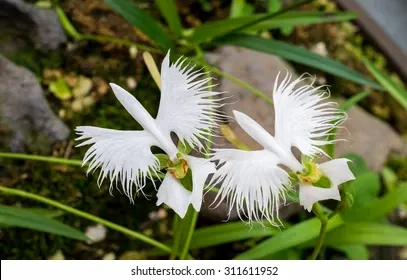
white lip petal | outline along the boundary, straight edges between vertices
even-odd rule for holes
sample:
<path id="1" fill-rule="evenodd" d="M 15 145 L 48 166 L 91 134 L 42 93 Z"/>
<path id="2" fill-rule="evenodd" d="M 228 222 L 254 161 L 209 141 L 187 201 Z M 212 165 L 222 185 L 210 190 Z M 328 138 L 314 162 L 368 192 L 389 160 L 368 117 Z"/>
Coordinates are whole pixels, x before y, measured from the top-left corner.
<path id="1" fill-rule="evenodd" d="M 278 75 L 275 82 L 273 98 L 275 111 L 275 138 L 279 145 L 285 150 L 291 150 L 291 146 L 296 146 L 305 155 L 311 156 L 317 153 L 325 153 L 318 147 L 334 143 L 323 139 L 332 132 L 332 129 L 336 127 L 345 120 L 346 114 L 342 111 L 333 107 L 337 103 L 331 102 L 324 102 L 330 95 L 325 86 L 314 87 L 312 83 L 295 88 L 298 84 L 307 79 L 302 77 L 291 82 L 292 74 L 288 73 L 281 83 Z"/>
<path id="2" fill-rule="evenodd" d="M 323 200 L 332 199 L 340 201 L 341 200 L 340 193 L 338 187 L 339 186 L 333 186 L 329 188 L 325 188 L 315 187 L 309 184 L 300 183 L 299 195 L 300 205 L 302 205 L 306 210 L 311 211 L 314 203 L 318 202 Z"/>
<path id="3" fill-rule="evenodd" d="M 198 158 L 190 156 L 187 156 L 188 164 L 191 169 L 192 173 L 193 187 L 192 193 L 190 199 L 191 203 L 197 212 L 199 212 L 202 204 L 202 198 L 204 185 L 208 175 L 213 173 L 216 171 L 215 164 L 211 162 L 207 159 Z"/>
<path id="4" fill-rule="evenodd" d="M 285 193 L 289 185 L 289 176 L 287 172 L 276 165 L 279 164 L 279 158 L 271 152 L 267 150 L 257 151 L 244 151 L 231 149 L 216 150 L 212 160 L 218 161 L 218 169 L 213 176 L 210 185 L 214 186 L 220 183 L 221 185 L 218 194 L 215 199 L 217 205 L 224 200 L 226 200 L 231 210 L 235 204 L 239 214 L 242 213 L 250 222 L 255 221 L 261 222 L 265 219 L 274 224 L 278 224 L 275 220 L 276 218 L 278 222 L 278 211 L 280 204 L 285 202 Z"/>
<path id="5" fill-rule="evenodd" d="M 339 158 L 341 159 L 336 159 L 320 164 L 319 163 L 319 168 L 324 175 L 329 178 L 333 185 L 338 186 L 343 183 L 355 179 L 355 177 L 349 168 L 348 164 L 349 160 L 345 158 Z"/>
<path id="6" fill-rule="evenodd" d="M 161 70 L 161 93 L 160 104 L 156 120 L 159 127 L 168 134 L 173 131 L 178 136 L 181 141 L 187 141 L 191 146 L 195 146 L 201 149 L 203 146 L 199 139 L 205 139 L 212 134 L 217 121 L 223 116 L 222 112 L 218 110 L 221 106 L 218 102 L 221 100 L 218 96 L 222 93 L 209 91 L 208 82 L 211 78 L 200 78 L 205 74 L 198 70 L 194 71 L 193 67 L 189 68 L 184 63 L 185 60 L 180 59 L 176 62 L 170 65 L 169 51 L 162 63 Z"/>
<path id="7" fill-rule="evenodd" d="M 129 198 L 133 202 L 134 191 L 136 193 L 142 190 L 146 183 L 147 178 L 152 178 L 152 173 L 159 171 L 159 161 L 150 151 L 151 146 L 157 146 L 158 144 L 155 138 L 147 131 L 121 131 L 87 126 L 76 127 L 76 131 L 79 136 L 76 140 L 83 142 L 77 146 L 92 145 L 86 153 L 83 160 L 83 164 L 89 163 L 88 173 L 93 171 L 100 167 L 101 171 L 98 180 L 99 186 L 107 176 L 111 180 L 110 191 L 112 191 L 114 182 L 120 181 L 123 191 Z"/>
<path id="8" fill-rule="evenodd" d="M 169 173 L 167 173 L 157 193 L 157 201 L 156 205 L 158 206 L 164 203 L 174 210 L 180 217 L 180 218 L 184 218 L 187 212 L 190 202 L 191 192 L 185 189 L 182 185 L 174 176 Z"/>

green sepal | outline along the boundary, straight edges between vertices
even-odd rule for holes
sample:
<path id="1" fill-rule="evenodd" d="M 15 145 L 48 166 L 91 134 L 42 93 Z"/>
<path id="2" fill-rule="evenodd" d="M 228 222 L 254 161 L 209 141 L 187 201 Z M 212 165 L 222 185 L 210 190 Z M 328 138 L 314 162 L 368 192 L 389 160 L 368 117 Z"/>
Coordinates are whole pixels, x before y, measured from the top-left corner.
<path id="1" fill-rule="evenodd" d="M 305 169 L 304 173 L 302 174 L 306 175 L 310 175 L 309 174 L 312 170 L 312 166 L 313 160 L 312 158 L 307 156 L 303 154 L 301 154 L 301 162 Z"/>
<path id="2" fill-rule="evenodd" d="M 293 186 L 297 185 L 299 182 L 299 180 L 296 173 L 294 172 L 290 172 L 292 171 L 288 172 L 289 175 L 290 185 Z"/>
<path id="3" fill-rule="evenodd" d="M 186 174 L 183 178 L 180 179 L 181 184 L 185 187 L 184 188 L 190 191 L 192 191 L 193 187 L 193 183 L 192 174 L 191 168 L 190 170 L 189 168 Z"/>
<path id="4" fill-rule="evenodd" d="M 159 160 L 160 170 L 164 169 L 168 167 L 170 163 L 170 160 L 167 154 L 155 154 L 154 156 Z"/>
<path id="5" fill-rule="evenodd" d="M 193 147 L 186 141 L 181 141 L 181 139 L 178 143 L 177 147 L 179 152 L 182 154 L 187 155 L 193 150 Z"/>
<path id="6" fill-rule="evenodd" d="M 330 188 L 331 186 L 331 182 L 329 178 L 325 176 L 321 176 L 321 177 L 318 182 L 314 183 L 313 182 L 313 186 L 319 187 L 322 188 Z"/>

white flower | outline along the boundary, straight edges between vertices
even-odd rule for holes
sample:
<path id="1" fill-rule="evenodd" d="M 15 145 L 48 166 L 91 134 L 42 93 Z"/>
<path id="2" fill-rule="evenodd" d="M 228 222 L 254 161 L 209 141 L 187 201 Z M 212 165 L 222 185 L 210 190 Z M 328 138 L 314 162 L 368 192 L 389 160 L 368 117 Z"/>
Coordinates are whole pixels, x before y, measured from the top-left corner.
<path id="1" fill-rule="evenodd" d="M 150 150 L 153 145 L 163 149 L 173 164 L 178 164 L 185 172 L 184 177 L 189 167 L 192 172 L 193 186 L 192 192 L 184 188 L 178 179 L 168 171 L 157 193 L 158 200 L 157 205 L 164 203 L 170 207 L 183 219 L 190 203 L 198 212 L 201 208 L 203 187 L 207 176 L 215 171 L 215 165 L 208 160 L 180 154 L 169 133 L 174 132 L 182 142 L 202 150 L 203 144 L 199 141 L 212 135 L 216 122 L 220 118 L 218 92 L 209 91 L 207 84 L 210 78 L 200 78 L 204 73 L 183 66 L 183 61 L 179 60 L 170 66 L 169 51 L 161 65 L 161 97 L 158 113 L 155 119 L 151 116 L 134 96 L 115 84 L 110 84 L 116 97 L 125 108 L 144 129 L 139 131 L 121 131 L 87 126 L 77 127 L 76 131 L 81 136 L 76 140 L 86 140 L 78 146 L 87 145 L 92 145 L 84 156 L 83 164 L 89 163 L 88 173 L 100 167 L 101 170 L 98 181 L 99 186 L 107 176 L 110 180 L 110 192 L 115 182 L 116 186 L 119 180 L 123 191 L 133 203 L 134 194 L 142 192 L 147 180 L 153 178 L 159 171 L 159 161 Z"/>
<path id="2" fill-rule="evenodd" d="M 354 179 L 345 159 L 335 159 L 318 165 L 311 159 L 306 167 L 296 159 L 292 152 L 292 147 L 298 148 L 303 155 L 312 159 L 320 153 L 324 153 L 320 147 L 333 142 L 325 139 L 327 135 L 345 119 L 346 115 L 340 110 L 333 108 L 334 102 L 321 102 L 329 97 L 329 92 L 325 90 L 323 86 L 313 87 L 313 84 L 295 87 L 306 78 L 301 77 L 291 82 L 291 74 L 287 75 L 280 84 L 278 75 L 274 87 L 275 131 L 275 137 L 271 135 L 255 121 L 241 112 L 233 111 L 236 121 L 244 130 L 265 149 L 256 151 L 245 151 L 233 149 L 216 149 L 212 160 L 218 161 L 218 168 L 211 181 L 211 186 L 221 183 L 221 187 L 215 200 L 219 203 L 225 199 L 229 204 L 231 210 L 235 204 L 238 212 L 243 214 L 250 221 L 261 221 L 266 218 L 273 225 L 278 217 L 278 208 L 280 204 L 285 202 L 286 191 L 293 191 L 290 174 L 285 170 L 289 169 L 298 176 L 300 188 L 300 204 L 310 212 L 314 203 L 321 200 L 330 199 L 341 200 L 338 187 L 341 183 Z M 328 179 L 328 186 L 324 188 L 311 185 L 318 182 L 321 178 Z"/>

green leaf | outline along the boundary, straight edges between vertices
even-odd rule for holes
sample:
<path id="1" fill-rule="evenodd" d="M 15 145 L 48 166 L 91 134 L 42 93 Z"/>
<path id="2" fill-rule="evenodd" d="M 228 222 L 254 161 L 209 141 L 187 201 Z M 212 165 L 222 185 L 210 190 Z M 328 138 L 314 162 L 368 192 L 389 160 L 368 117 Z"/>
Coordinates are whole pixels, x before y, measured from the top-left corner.
<path id="1" fill-rule="evenodd" d="M 251 249 L 235 257 L 235 259 L 247 260 L 248 259 L 261 259 L 277 252 L 298 246 L 301 244 L 314 239 L 319 235 L 320 225 L 320 220 L 316 218 L 312 218 L 292 226 L 289 228 L 262 242 L 257 245 Z M 343 222 L 340 216 L 336 215 L 329 220 L 327 227 L 327 232 L 328 232 L 339 226 L 343 224 Z"/>
<path id="2" fill-rule="evenodd" d="M 278 253 L 271 254 L 261 259 L 262 260 L 301 260 L 301 255 L 302 251 L 296 248 L 292 248 L 290 249 L 289 249 L 277 252 Z"/>
<path id="3" fill-rule="evenodd" d="M 329 245 L 348 244 L 379 245 L 402 246 L 407 246 L 407 229 L 401 227 L 388 224 L 384 224 L 360 222 L 361 223 L 352 223 L 346 224 L 329 233 L 326 237 L 325 244 Z"/>
<path id="4" fill-rule="evenodd" d="M 276 13 L 276 12 L 280 11 L 283 5 L 282 6 L 282 1 L 280 0 L 269 0 L 268 3 L 268 12 L 272 13 Z"/>
<path id="5" fill-rule="evenodd" d="M 182 33 L 182 27 L 180 19 L 178 12 L 178 9 L 174 0 L 156 0 L 156 3 L 167 22 L 171 31 L 173 32 L 176 37 L 180 37 Z"/>
<path id="6" fill-rule="evenodd" d="M 213 38 L 223 36 L 241 31 L 271 18 L 275 17 L 288 11 L 299 7 L 309 2 L 312 2 L 312 0 L 306 0 L 288 7 L 288 8 L 277 13 L 270 13 L 240 18 L 231 18 L 223 20 L 219 20 L 205 23 L 200 26 L 192 31 L 191 39 L 194 43 L 198 44 L 203 42 L 212 40 Z"/>
<path id="7" fill-rule="evenodd" d="M 344 210 L 341 214 L 345 220 L 355 220 L 355 213 L 357 213 L 366 207 L 366 205 L 370 205 L 376 198 L 378 194 L 380 187 L 380 182 L 379 177 L 376 173 L 372 172 L 366 172 L 358 176 L 357 176 L 355 180 L 350 182 L 346 187 L 346 191 L 351 193 L 354 197 L 354 201 L 353 206 L 349 209 Z"/>
<path id="8" fill-rule="evenodd" d="M 138 7 L 132 1 L 126 0 L 104 0 L 111 8 L 125 19 L 131 24 L 139 29 L 146 35 L 155 42 L 165 51 L 172 48 L 173 44 L 171 39 L 169 36 L 156 20 L 147 13 Z"/>
<path id="9" fill-rule="evenodd" d="M 346 219 L 350 221 L 373 221 L 378 220 L 383 218 L 400 204 L 407 202 L 407 183 L 403 183 L 397 188 L 391 192 L 380 198 L 375 199 L 373 202 L 364 204 L 361 201 L 359 207 L 355 209 L 352 207 L 350 210 L 354 209 L 353 211 L 348 213 Z"/>
<path id="10" fill-rule="evenodd" d="M 259 224 L 255 224 L 251 227 L 245 223 L 240 221 L 238 222 L 228 222 L 223 224 L 217 225 L 201 228 L 195 231 L 191 244 L 191 249 L 196 249 L 209 247 L 243 240 L 253 238 L 258 238 L 270 236 L 280 232 L 279 228 L 271 227 L 267 228 Z"/>
<path id="11" fill-rule="evenodd" d="M 246 0 L 232 0 L 229 17 L 232 18 L 236 18 L 244 16 L 252 15 L 254 11 L 254 7 L 253 5 L 246 2 Z"/>
<path id="12" fill-rule="evenodd" d="M 191 30 L 191 39 L 194 43 L 199 44 L 205 41 L 209 41 L 209 40 L 222 35 L 226 34 L 232 30 L 247 24 L 258 18 L 258 16 L 254 15 L 256 16 L 244 17 L 232 18 L 221 20 L 214 21 L 205 23 L 196 28 Z"/>
<path id="13" fill-rule="evenodd" d="M 301 64 L 316 68 L 339 77 L 364 85 L 366 85 L 377 89 L 381 89 L 381 87 L 361 74 L 336 61 L 329 58 L 323 57 L 307 50 L 307 49 L 280 41 L 269 39 L 264 39 L 256 36 L 248 35 L 231 35 L 218 40 L 217 40 L 216 44 L 223 44 L 239 46 L 278 56 L 285 59 Z"/>
<path id="14" fill-rule="evenodd" d="M 78 230 L 66 225 L 47 216 L 38 214 L 38 213 L 25 209 L 15 207 L 0 205 L 0 224 L 8 226 L 12 226 L 26 228 L 50 233 L 79 240 L 85 241 L 89 240 L 88 237 Z"/>
<path id="15" fill-rule="evenodd" d="M 401 87 L 397 84 L 391 80 L 391 78 L 387 75 L 383 73 L 378 69 L 375 67 L 373 63 L 366 59 L 363 59 L 364 64 L 371 73 L 375 78 L 393 97 L 395 99 L 407 110 L 407 93 L 406 89 Z"/>
<path id="16" fill-rule="evenodd" d="M 383 177 L 383 182 L 387 190 L 387 191 L 391 192 L 392 191 L 396 188 L 398 180 L 398 178 L 396 174 L 391 168 L 387 167 L 383 167 L 381 171 L 382 179 Z"/>
<path id="17" fill-rule="evenodd" d="M 364 92 L 361 92 L 355 95 L 350 98 L 344 103 L 340 106 L 341 109 L 346 112 L 347 111 L 352 107 L 358 103 L 370 94 L 369 90 Z"/>
<path id="18" fill-rule="evenodd" d="M 51 218 L 55 218 L 63 215 L 64 213 L 63 211 L 57 210 L 52 210 L 41 208 L 25 208 L 25 210 L 41 215 Z M 3 225 L 5 224 L 0 224 L 0 228 L 7 228 L 11 226 Z"/>
<path id="19" fill-rule="evenodd" d="M 292 28 L 299 25 L 307 25 L 324 23 L 335 22 L 348 21 L 357 18 L 358 14 L 353 12 L 337 12 L 333 13 L 317 12 L 295 11 L 291 11 L 283 14 L 278 15 L 272 18 L 259 23 L 245 29 L 244 30 L 250 31 L 254 31 L 274 29 L 281 29 Z M 260 14 L 255 16 L 261 16 Z"/>
<path id="20" fill-rule="evenodd" d="M 365 161 L 360 155 L 356 154 L 345 154 L 343 157 L 348 159 L 352 161 L 348 163 L 348 165 L 350 169 L 355 176 L 356 177 L 361 174 L 365 173 L 369 171 L 369 169 Z"/>
<path id="21" fill-rule="evenodd" d="M 369 258 L 369 251 L 366 246 L 357 244 L 336 244 L 329 246 L 345 254 L 348 259 L 353 260 L 368 260 Z"/>
<path id="22" fill-rule="evenodd" d="M 61 100 L 66 100 L 71 98 L 72 97 L 72 93 L 70 89 L 67 84 L 63 78 L 60 78 L 55 81 L 51 82 L 49 85 L 49 89 L 54 95 L 56 97 Z"/>
<path id="23" fill-rule="evenodd" d="M 24 209 L 33 213 L 35 213 L 39 215 L 45 216 L 49 218 L 56 218 L 61 216 L 65 213 L 63 211 L 57 210 L 53 210 L 41 208 L 24 208 Z"/>

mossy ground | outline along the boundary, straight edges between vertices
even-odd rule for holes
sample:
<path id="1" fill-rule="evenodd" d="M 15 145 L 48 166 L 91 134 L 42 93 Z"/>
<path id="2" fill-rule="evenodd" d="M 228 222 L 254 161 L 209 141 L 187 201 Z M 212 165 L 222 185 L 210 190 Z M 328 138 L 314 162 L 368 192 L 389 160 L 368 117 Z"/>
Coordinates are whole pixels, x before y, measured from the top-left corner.
<path id="1" fill-rule="evenodd" d="M 113 198 L 109 193 L 107 181 L 99 188 L 96 182 L 98 174 L 86 176 L 83 168 L 69 167 L 36 162 L 1 159 L 0 164 L 0 183 L 7 186 L 24 190 L 45 196 L 76 208 L 90 213 L 163 240 L 170 235 L 170 221 L 152 222 L 149 218 L 150 213 L 157 210 L 154 204 L 154 196 L 150 201 L 143 198 L 137 199 L 136 204 L 132 205 L 127 198 L 115 190 Z M 137 88 L 131 91 L 154 116 L 159 102 L 159 92 L 143 63 L 140 54 L 134 59 L 129 58 L 128 49 L 110 45 L 82 41 L 78 42 L 70 41 L 67 45 L 49 53 L 41 53 L 29 47 L 7 56 L 12 60 L 31 69 L 42 81 L 44 69 L 61 69 L 66 73 L 71 72 L 89 77 L 100 77 L 109 82 L 114 82 L 127 88 L 126 83 L 127 77 L 133 77 L 137 82 Z M 113 252 L 117 257 L 126 252 L 143 252 L 145 245 L 116 232 L 109 230 L 106 239 L 102 242 L 91 245 L 44 233 L 22 229 L 0 230 L 0 259 L 46 259 L 61 249 L 67 259 L 100 259 L 107 253 Z M 84 1 L 78 0 L 61 1 L 64 9 L 80 32 L 92 33 L 140 40 L 140 35 L 119 17 L 108 10 L 101 0 Z M 110 91 L 93 105 L 71 115 L 63 120 L 71 129 L 72 133 L 70 139 L 74 139 L 74 128 L 79 125 L 86 125 L 125 130 L 139 129 L 140 127 L 124 109 Z M 322 41 L 329 26 L 316 25 L 307 29 L 297 28 L 289 40 L 309 46 L 316 42 Z M 223 246 L 214 250 L 192 252 L 205 259 L 221 258 L 218 252 L 222 252 L 222 258 L 230 258 L 236 252 L 252 246 L 254 241 L 250 242 Z M 87 148 L 71 148 L 72 142 L 58 143 L 53 150 L 53 155 L 63 156 L 71 149 L 67 156 L 74 159 L 81 159 Z M 349 96 L 357 93 L 362 89 L 357 86 L 346 84 L 341 80 L 327 75 L 329 81 L 340 95 Z M 375 99 L 386 100 L 384 108 L 397 108 L 396 112 L 401 112 L 397 104 L 388 97 L 381 97 L 380 93 L 375 93 L 363 106 L 372 112 L 381 112 L 374 109 Z M 82 230 L 94 223 L 69 214 L 65 214 L 58 219 Z M 9 205 L 21 205 L 25 207 L 46 207 L 42 204 L 14 197 L 0 197 L 0 202 Z M 191 26 L 199 24 L 200 18 L 192 15 L 188 9 L 181 11 L 186 25 Z M 47 98 L 55 112 L 59 112 L 63 102 L 47 92 Z M 210 19 L 209 15 L 225 16 L 225 10 L 220 5 L 210 12 L 202 12 L 204 19 Z M 407 165 L 406 160 L 393 161 L 394 168 L 402 178 Z M 393 124 L 401 133 L 405 133 L 406 129 L 398 118 L 381 117 Z M 127 253 L 124 258 L 142 258 L 144 254 L 135 254 Z M 353 66 L 355 59 L 350 56 L 342 62 Z M 147 186 L 147 193 L 153 194 L 153 185 Z M 303 37 L 304 32 L 312 36 Z M 162 57 L 156 57 L 158 62 Z M 190 9 L 197 9 L 196 5 Z"/>

